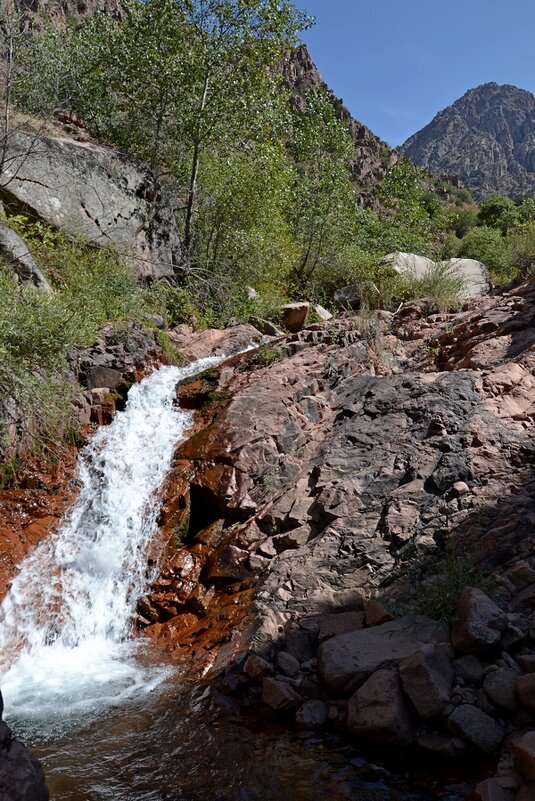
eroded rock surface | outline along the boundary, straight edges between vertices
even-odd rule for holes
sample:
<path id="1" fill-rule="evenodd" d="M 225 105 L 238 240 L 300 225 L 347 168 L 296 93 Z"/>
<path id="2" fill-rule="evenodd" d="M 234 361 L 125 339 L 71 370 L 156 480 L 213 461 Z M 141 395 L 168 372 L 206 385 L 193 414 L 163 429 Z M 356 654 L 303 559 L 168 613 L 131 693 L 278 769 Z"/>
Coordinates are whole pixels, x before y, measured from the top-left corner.
<path id="1" fill-rule="evenodd" d="M 534 722 L 529 684 L 535 668 L 535 592 L 533 439 L 535 286 L 525 285 L 505 294 L 475 299 L 459 314 L 437 314 L 423 304 L 405 307 L 395 315 L 383 313 L 363 338 L 358 319 L 316 324 L 260 350 L 239 356 L 179 389 L 179 396 L 197 415 L 197 431 L 178 450 L 177 463 L 189 478 L 176 497 L 188 511 L 179 526 L 183 551 L 201 558 L 198 585 L 190 590 L 183 575 L 177 584 L 167 567 L 176 556 L 176 544 L 169 549 L 163 572 L 169 597 L 179 599 L 178 607 L 139 621 L 146 632 L 206 670 L 210 665 L 236 693 L 309 725 L 348 729 L 389 743 L 413 743 L 437 755 L 497 754 L 508 731 Z M 429 615 L 437 614 L 443 586 L 454 578 L 464 583 L 453 630 L 439 628 Z M 376 659 L 366 661 L 368 639 L 384 646 Z M 406 611 L 424 613 L 421 623 L 412 629 Z M 190 354 L 199 356 L 198 337 L 191 331 Z M 219 336 L 203 333 L 211 348 Z M 157 586 L 147 601 L 157 601 Z M 350 659 L 345 644 L 354 644 Z"/>
<path id="2" fill-rule="evenodd" d="M 8 212 L 29 213 L 72 237 L 78 237 L 95 244 L 111 246 L 130 261 L 141 279 L 166 279 L 171 282 L 183 275 L 185 259 L 176 223 L 170 210 L 163 205 L 153 176 L 145 164 L 137 162 L 120 152 L 91 141 L 79 141 L 59 134 L 55 136 L 18 130 L 11 133 L 7 141 L 6 165 L 0 185 L 0 195 Z"/>

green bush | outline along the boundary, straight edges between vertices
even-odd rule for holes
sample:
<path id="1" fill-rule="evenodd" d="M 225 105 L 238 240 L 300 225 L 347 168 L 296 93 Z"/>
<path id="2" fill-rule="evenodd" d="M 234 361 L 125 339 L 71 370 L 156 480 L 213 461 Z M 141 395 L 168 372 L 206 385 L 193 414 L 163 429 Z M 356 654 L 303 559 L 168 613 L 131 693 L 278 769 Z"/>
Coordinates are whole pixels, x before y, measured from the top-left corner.
<path id="1" fill-rule="evenodd" d="M 462 240 L 458 253 L 459 257 L 476 259 L 484 263 L 489 269 L 492 281 L 498 285 L 507 283 L 513 279 L 516 275 L 507 239 L 502 234 L 499 230 L 486 226 L 471 229 Z"/>
<path id="2" fill-rule="evenodd" d="M 18 216 L 10 219 L 10 223 L 22 236 L 54 288 L 53 293 L 46 293 L 30 285 L 18 285 L 9 269 L 0 270 L 0 454 L 5 447 L 9 428 L 13 423 L 38 445 L 61 438 L 62 433 L 75 430 L 75 416 L 72 403 L 77 391 L 69 381 L 67 357 L 72 347 L 92 344 L 100 326 L 107 321 L 130 317 L 141 318 L 154 309 L 154 300 L 150 292 L 139 287 L 132 268 L 121 261 L 112 250 L 95 248 L 83 243 L 70 240 L 41 223 Z"/>
<path id="3" fill-rule="evenodd" d="M 445 623 L 451 623 L 454 619 L 458 601 L 464 589 L 469 586 L 477 587 L 486 592 L 491 591 L 494 585 L 492 579 L 484 575 L 474 562 L 472 558 L 461 551 L 453 540 L 447 546 L 439 558 L 423 565 L 419 576 L 414 576 L 413 580 L 417 587 L 411 588 L 414 594 L 409 604 L 411 611 L 422 614 Z M 425 589 L 421 588 L 424 583 Z"/>

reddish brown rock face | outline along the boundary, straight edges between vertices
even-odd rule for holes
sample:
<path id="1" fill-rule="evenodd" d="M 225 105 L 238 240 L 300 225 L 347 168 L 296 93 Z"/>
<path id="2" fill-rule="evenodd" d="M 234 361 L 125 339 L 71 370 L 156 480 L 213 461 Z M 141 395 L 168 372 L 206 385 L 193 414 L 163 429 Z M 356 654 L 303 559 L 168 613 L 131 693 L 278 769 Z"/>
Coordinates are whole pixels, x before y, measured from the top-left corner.
<path id="1" fill-rule="evenodd" d="M 33 547 L 42 539 L 56 530 L 63 516 L 72 504 L 76 496 L 78 488 L 76 478 L 77 450 L 74 446 L 63 449 L 60 461 L 50 462 L 44 457 L 35 457 L 27 460 L 17 476 L 18 487 L 0 491 L 0 600 L 4 597 L 19 564 Z"/>

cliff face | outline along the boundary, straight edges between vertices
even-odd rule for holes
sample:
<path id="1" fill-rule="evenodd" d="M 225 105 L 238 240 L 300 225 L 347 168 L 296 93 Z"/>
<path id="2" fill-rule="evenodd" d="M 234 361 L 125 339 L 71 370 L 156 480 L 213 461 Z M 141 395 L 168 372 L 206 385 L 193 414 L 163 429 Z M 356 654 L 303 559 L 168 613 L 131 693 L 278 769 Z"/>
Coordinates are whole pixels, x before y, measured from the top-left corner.
<path id="1" fill-rule="evenodd" d="M 30 25 L 39 25 L 39 20 L 50 20 L 60 27 L 66 23 L 79 23 L 86 17 L 91 16 L 100 11 L 114 15 L 121 15 L 122 7 L 120 0 L 13 0 L 16 9 L 24 15 Z"/>
<path id="2" fill-rule="evenodd" d="M 508 85 L 489 83 L 468 91 L 464 96 L 442 111 L 424 128 L 408 139 L 400 148 L 403 153 L 433 173 L 458 175 L 478 200 L 497 191 L 513 197 L 533 192 L 535 188 L 535 98 L 530 92 Z"/>
<path id="3" fill-rule="evenodd" d="M 306 92 L 316 88 L 321 88 L 329 94 L 340 118 L 348 123 L 350 134 L 354 144 L 354 155 L 350 169 L 353 178 L 361 188 L 361 201 L 365 206 L 371 202 L 370 193 L 375 187 L 380 184 L 390 166 L 394 165 L 399 159 L 398 153 L 381 140 L 364 125 L 352 117 L 349 111 L 324 82 L 306 47 L 302 45 L 290 54 L 284 63 L 284 74 L 294 96 L 294 102 L 299 109 L 304 107 Z"/>

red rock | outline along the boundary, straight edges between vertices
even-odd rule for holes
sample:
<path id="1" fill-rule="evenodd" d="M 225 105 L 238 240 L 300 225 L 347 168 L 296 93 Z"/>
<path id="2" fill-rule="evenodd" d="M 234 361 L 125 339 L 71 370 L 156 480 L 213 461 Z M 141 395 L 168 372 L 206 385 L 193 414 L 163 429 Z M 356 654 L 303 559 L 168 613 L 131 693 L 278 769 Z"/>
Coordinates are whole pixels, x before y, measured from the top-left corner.
<path id="1" fill-rule="evenodd" d="M 299 705 L 303 699 L 288 683 L 264 676 L 262 683 L 262 702 L 273 709 L 278 710 L 283 710 L 290 709 Z"/>
<path id="2" fill-rule="evenodd" d="M 449 737 L 444 735 L 434 734 L 429 734 L 425 735 L 420 735 L 417 739 L 417 745 L 426 750 L 438 754 L 450 757 L 456 757 L 463 753 L 465 749 L 465 745 L 463 741 L 455 737 Z"/>
<path id="3" fill-rule="evenodd" d="M 172 345 L 176 348 L 188 359 L 192 361 L 212 355 L 225 354 L 229 355 L 245 347 L 259 338 L 259 331 L 251 325 L 241 325 L 222 330 L 215 329 L 193 332 L 189 326 L 179 326 L 169 331 L 168 335 Z"/>
<path id="4" fill-rule="evenodd" d="M 244 673 L 254 679 L 260 679 L 265 675 L 273 675 L 274 670 L 272 664 L 256 654 L 250 654 L 244 665 Z"/>
<path id="5" fill-rule="evenodd" d="M 431 647 L 427 647 L 416 652 L 400 663 L 399 668 L 403 689 L 414 705 L 420 717 L 426 719 L 440 714 L 449 702 L 453 679 L 453 670 L 450 660 L 443 650 Z"/>
<path id="6" fill-rule="evenodd" d="M 367 599 L 364 604 L 365 620 L 367 626 L 374 626 L 388 621 L 392 619 L 382 602 L 376 599 Z"/>
<path id="7" fill-rule="evenodd" d="M 457 619 L 451 629 L 451 642 L 456 650 L 468 653 L 476 653 L 491 649 L 499 644 L 502 634 L 507 624 L 507 618 L 505 614 L 487 595 L 477 588 L 466 587 L 459 600 L 456 611 Z"/>
<path id="8" fill-rule="evenodd" d="M 393 745 L 409 745 L 415 738 L 415 726 L 407 703 L 403 695 L 397 671 L 393 670 L 379 670 L 370 677 L 354 694 L 349 701 L 347 727 L 353 734 Z"/>
<path id="9" fill-rule="evenodd" d="M 501 786 L 496 778 L 491 778 L 480 783 L 476 786 L 475 793 L 478 801 L 515 801 L 515 795 L 511 790 L 505 789 Z"/>
<path id="10" fill-rule="evenodd" d="M 514 761 L 517 768 L 526 782 L 535 782 L 535 731 L 531 731 L 526 734 L 518 741 L 514 743 L 513 747 L 514 757 Z"/>
<path id="11" fill-rule="evenodd" d="M 251 574 L 248 566 L 249 558 L 249 553 L 231 544 L 224 544 L 217 548 L 215 552 L 209 557 L 207 564 L 207 578 L 210 580 L 223 578 L 224 579 L 239 579 L 248 577 Z"/>
<path id="12" fill-rule="evenodd" d="M 526 655 L 516 655 L 516 660 L 522 669 L 527 673 L 535 673 L 535 654 L 528 654 Z"/>
<path id="13" fill-rule="evenodd" d="M 280 320 L 283 327 L 287 329 L 291 333 L 296 333 L 302 330 L 306 322 L 309 309 L 309 303 L 305 302 L 295 303 L 286 304 L 281 307 L 281 313 Z"/>
<path id="14" fill-rule="evenodd" d="M 516 691 L 519 699 L 522 705 L 531 712 L 535 712 L 535 672 L 518 677 L 516 681 Z"/>
<path id="15" fill-rule="evenodd" d="M 535 797 L 535 782 L 525 785 L 519 789 L 515 798 L 515 801 L 534 801 Z"/>

